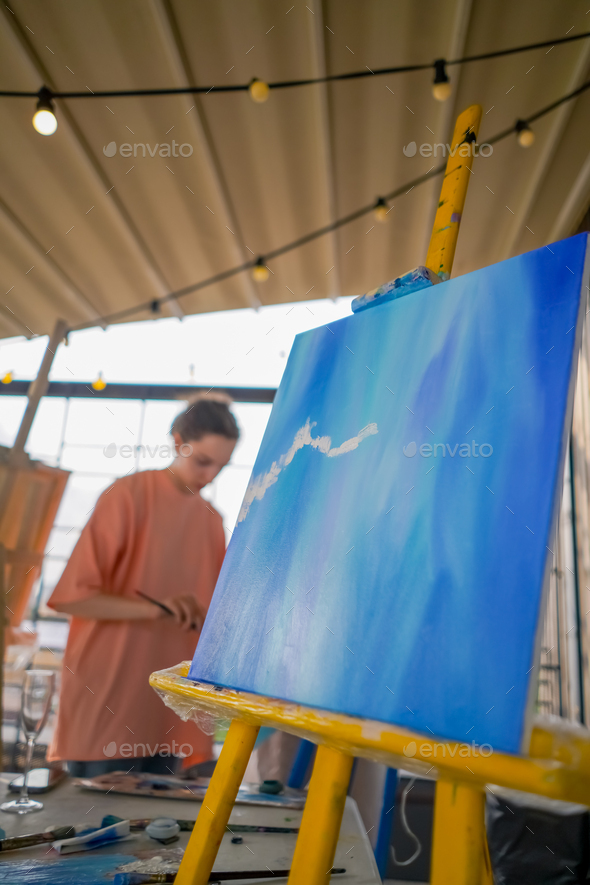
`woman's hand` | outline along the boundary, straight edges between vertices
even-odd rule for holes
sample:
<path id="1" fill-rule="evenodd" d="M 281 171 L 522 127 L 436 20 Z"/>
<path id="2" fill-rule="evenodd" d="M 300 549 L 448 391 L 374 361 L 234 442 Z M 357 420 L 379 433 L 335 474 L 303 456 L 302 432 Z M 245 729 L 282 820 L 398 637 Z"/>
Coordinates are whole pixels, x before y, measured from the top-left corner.
<path id="1" fill-rule="evenodd" d="M 193 595 L 183 595 L 162 600 L 166 606 L 170 609 L 177 624 L 183 629 L 187 631 L 194 629 L 200 631 L 203 625 L 205 618 L 205 612 Z"/>

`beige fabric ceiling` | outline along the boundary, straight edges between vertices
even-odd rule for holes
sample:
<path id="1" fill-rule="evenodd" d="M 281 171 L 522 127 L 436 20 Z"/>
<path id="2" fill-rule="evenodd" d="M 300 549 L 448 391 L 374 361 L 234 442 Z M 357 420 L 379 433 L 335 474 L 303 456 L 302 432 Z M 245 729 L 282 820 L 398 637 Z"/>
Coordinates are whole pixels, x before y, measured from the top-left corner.
<path id="1" fill-rule="evenodd" d="M 34 99 L 1 98 L 0 267 L 0 336 L 49 332 L 58 316 L 75 325 L 161 296 L 279 246 L 368 203 L 428 170 L 434 160 L 402 154 L 405 143 L 449 142 L 455 115 L 470 103 L 480 102 L 485 110 L 479 142 L 575 88 L 590 76 L 590 40 L 449 69 L 454 93 L 444 105 L 432 98 L 430 71 L 273 91 L 265 104 L 254 104 L 246 93 L 57 101 L 58 131 L 44 138 L 31 128 Z M 0 13 L 0 89 L 37 90 L 43 83 L 55 90 L 107 90 L 248 82 L 254 76 L 271 81 L 459 57 L 590 30 L 586 0 L 308 0 L 32 0 L 15 0 Z M 492 157 L 475 160 L 455 265 L 458 275 L 571 234 L 590 200 L 590 95 L 588 91 L 535 124 L 535 145 L 524 151 L 512 136 L 496 146 Z M 385 225 L 368 216 L 268 264 L 274 274 L 265 284 L 255 284 L 247 273 L 169 304 L 163 312 L 177 315 L 363 292 L 424 261 L 441 178 L 398 197 Z M 193 146 L 191 157 L 105 157 L 102 148 L 111 142 L 161 144 L 173 140 Z"/>

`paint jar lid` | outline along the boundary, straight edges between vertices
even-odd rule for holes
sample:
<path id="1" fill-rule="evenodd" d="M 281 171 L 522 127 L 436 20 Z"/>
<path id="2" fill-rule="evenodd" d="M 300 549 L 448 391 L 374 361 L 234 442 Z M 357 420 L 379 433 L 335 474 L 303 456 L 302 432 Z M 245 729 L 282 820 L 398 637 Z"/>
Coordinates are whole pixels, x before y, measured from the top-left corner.
<path id="1" fill-rule="evenodd" d="M 259 792 L 269 794 L 280 794 L 283 790 L 283 785 L 280 781 L 276 780 L 264 780 L 259 787 Z"/>
<path id="2" fill-rule="evenodd" d="M 180 827 L 176 820 L 169 818 L 157 818 L 150 822 L 146 828 L 146 832 L 150 837 L 159 841 L 166 840 L 171 840 L 175 838 L 180 831 Z"/>

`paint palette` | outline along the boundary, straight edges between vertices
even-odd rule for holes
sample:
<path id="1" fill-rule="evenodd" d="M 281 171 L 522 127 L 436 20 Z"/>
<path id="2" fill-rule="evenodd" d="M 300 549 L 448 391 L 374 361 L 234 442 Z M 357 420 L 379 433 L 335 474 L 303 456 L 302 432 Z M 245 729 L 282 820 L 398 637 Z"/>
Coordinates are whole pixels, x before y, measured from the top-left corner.
<path id="1" fill-rule="evenodd" d="M 99 885 L 103 883 L 112 882 L 115 871 L 121 866 L 135 861 L 136 857 L 125 855 L 86 855 L 74 858 L 54 861 L 46 858 L 39 860 L 30 860 L 3 863 L 0 881 L 6 885 Z"/>
<path id="2" fill-rule="evenodd" d="M 210 779 L 183 780 L 174 776 L 139 773 L 114 772 L 89 779 L 83 778 L 77 779 L 76 784 L 87 790 L 104 793 L 115 793 L 167 799 L 184 799 L 200 801 L 204 798 Z M 280 794 L 275 795 L 259 792 L 259 784 L 242 784 L 239 789 L 235 804 L 255 805 L 299 809 L 304 808 L 306 792 L 285 787 Z"/>
<path id="3" fill-rule="evenodd" d="M 296 337 L 189 674 L 192 679 L 403 726 L 440 737 L 518 752 L 523 746 L 536 685 L 537 640 L 559 503 L 588 280 L 586 233 L 370 309 Z"/>

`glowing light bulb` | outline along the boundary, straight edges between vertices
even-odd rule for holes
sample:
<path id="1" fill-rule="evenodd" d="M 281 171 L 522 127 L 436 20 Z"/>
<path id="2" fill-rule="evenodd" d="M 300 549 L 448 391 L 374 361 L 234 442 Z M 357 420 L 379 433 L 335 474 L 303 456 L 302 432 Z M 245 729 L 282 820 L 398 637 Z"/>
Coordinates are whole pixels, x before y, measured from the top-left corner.
<path id="1" fill-rule="evenodd" d="M 449 81 L 445 81 L 447 82 L 435 83 L 433 84 L 432 91 L 433 97 L 437 100 L 441 102 L 446 101 L 451 94 L 451 85 Z"/>
<path id="2" fill-rule="evenodd" d="M 94 390 L 101 391 L 105 389 L 107 385 L 103 377 L 102 372 L 99 372 L 98 377 L 91 385 Z"/>
<path id="3" fill-rule="evenodd" d="M 250 82 L 249 89 L 250 97 L 257 103 L 264 103 L 268 98 L 270 89 L 267 83 L 256 78 L 255 78 Z"/>
<path id="4" fill-rule="evenodd" d="M 269 270 L 265 265 L 262 257 L 259 257 L 256 262 L 252 270 L 252 277 L 256 282 L 263 283 L 268 279 L 269 275 Z"/>
<path id="5" fill-rule="evenodd" d="M 7 371 L 1 379 L 0 379 L 2 384 L 10 384 L 13 380 L 13 375 L 12 371 Z"/>
<path id="6" fill-rule="evenodd" d="M 374 208 L 374 215 L 377 221 L 378 221 L 384 224 L 387 220 L 388 211 L 387 204 L 383 198 L 379 198 Z"/>
<path id="7" fill-rule="evenodd" d="M 442 102 L 448 99 L 451 93 L 451 85 L 446 72 L 446 63 L 444 59 L 440 59 L 434 62 L 435 72 L 435 76 L 432 88 L 432 93 L 435 99 Z"/>
<path id="8" fill-rule="evenodd" d="M 535 138 L 535 134 L 524 120 L 518 120 L 516 124 L 517 140 L 521 147 L 528 148 L 534 143 Z"/>
<path id="9" fill-rule="evenodd" d="M 46 87 L 42 87 L 39 91 L 39 98 L 35 113 L 32 119 L 33 125 L 36 131 L 40 134 L 46 136 L 52 135 L 56 131 L 58 124 L 55 114 L 50 92 Z"/>

